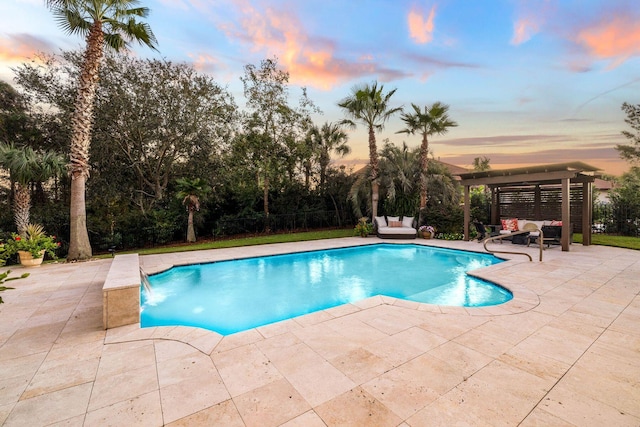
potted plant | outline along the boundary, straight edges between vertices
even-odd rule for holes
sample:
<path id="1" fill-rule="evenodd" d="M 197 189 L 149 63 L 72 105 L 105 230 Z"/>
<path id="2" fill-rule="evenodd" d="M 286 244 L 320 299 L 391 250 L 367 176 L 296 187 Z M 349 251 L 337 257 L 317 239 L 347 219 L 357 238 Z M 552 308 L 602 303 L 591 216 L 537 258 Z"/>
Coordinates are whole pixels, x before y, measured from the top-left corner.
<path id="1" fill-rule="evenodd" d="M 5 256 L 10 256 L 16 253 L 18 254 L 20 263 L 24 266 L 38 266 L 42 263 L 45 253 L 55 260 L 56 257 L 55 250 L 61 245 L 56 240 L 55 236 L 51 236 L 46 234 L 43 227 L 38 224 L 29 224 L 24 235 L 12 234 L 12 238 L 7 241 L 4 245 Z"/>
<path id="2" fill-rule="evenodd" d="M 356 234 L 362 237 L 366 237 L 373 232 L 373 224 L 372 224 L 368 222 L 368 218 L 364 217 L 359 220 L 354 229 L 355 234 Z"/>
<path id="3" fill-rule="evenodd" d="M 418 231 L 421 233 L 423 238 L 428 239 L 429 239 L 435 236 L 435 228 L 432 226 L 428 225 L 424 225 L 420 227 L 419 227 Z"/>

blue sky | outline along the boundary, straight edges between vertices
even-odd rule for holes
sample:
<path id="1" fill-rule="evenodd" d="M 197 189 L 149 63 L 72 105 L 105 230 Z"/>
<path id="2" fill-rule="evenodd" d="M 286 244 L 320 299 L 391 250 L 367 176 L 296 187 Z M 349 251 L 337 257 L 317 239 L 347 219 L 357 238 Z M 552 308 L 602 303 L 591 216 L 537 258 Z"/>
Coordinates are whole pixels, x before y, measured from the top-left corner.
<path id="1" fill-rule="evenodd" d="M 461 0 L 425 1 L 379 0 L 321 1 L 197 0 L 146 0 L 140 3 L 152 9 L 148 21 L 159 40 L 158 52 L 135 46 L 133 55 L 189 62 L 202 72 L 210 74 L 233 93 L 239 106 L 245 106 L 240 78 L 244 65 L 276 56 L 280 65 L 289 72 L 293 95 L 298 95 L 298 86 L 305 86 L 324 114 L 315 118 L 318 124 L 343 118 L 336 104 L 357 84 L 376 80 L 397 91 L 392 100 L 397 106 L 424 105 L 439 101 L 451 105 L 450 116 L 460 124 L 447 134 L 430 139 L 435 158 L 468 168 L 476 156 L 488 156 L 494 168 L 580 160 L 603 169 L 605 173 L 619 174 L 629 168 L 612 147 L 626 141 L 619 132 L 627 128 L 620 106 L 623 102 L 640 103 L 640 9 L 634 1 L 618 0 L 519 1 L 479 1 Z M 0 1 L 0 79 L 12 81 L 11 68 L 33 57 L 36 51 L 54 52 L 81 47 L 84 41 L 59 30 L 43 0 Z M 353 153 L 343 163 L 357 166 L 366 162 L 368 153 L 365 130 L 360 127 L 349 135 Z M 398 118 L 391 120 L 377 141 L 387 138 L 397 144 L 419 145 L 420 137 L 395 134 L 404 126 Z"/>

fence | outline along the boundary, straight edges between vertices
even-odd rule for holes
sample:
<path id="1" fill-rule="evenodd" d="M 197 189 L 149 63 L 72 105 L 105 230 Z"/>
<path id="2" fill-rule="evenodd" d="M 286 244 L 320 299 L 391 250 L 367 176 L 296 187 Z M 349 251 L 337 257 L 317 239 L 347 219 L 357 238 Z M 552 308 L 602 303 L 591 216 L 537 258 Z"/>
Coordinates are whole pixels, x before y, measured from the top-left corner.
<path id="1" fill-rule="evenodd" d="M 305 231 L 313 229 L 340 227 L 348 225 L 352 225 L 353 219 L 348 217 L 344 212 L 328 211 L 307 211 L 287 214 L 271 214 L 267 216 L 263 214 L 257 214 L 250 216 L 239 217 L 233 216 L 226 216 L 217 221 L 214 234 L 219 236 L 226 235 L 262 233 L 267 231 L 274 232 L 280 232 Z"/>
<path id="2" fill-rule="evenodd" d="M 628 236 L 640 237 L 640 207 L 631 205 L 620 205 L 596 203 L 593 209 L 593 216 L 592 233 L 601 233 L 614 234 Z"/>

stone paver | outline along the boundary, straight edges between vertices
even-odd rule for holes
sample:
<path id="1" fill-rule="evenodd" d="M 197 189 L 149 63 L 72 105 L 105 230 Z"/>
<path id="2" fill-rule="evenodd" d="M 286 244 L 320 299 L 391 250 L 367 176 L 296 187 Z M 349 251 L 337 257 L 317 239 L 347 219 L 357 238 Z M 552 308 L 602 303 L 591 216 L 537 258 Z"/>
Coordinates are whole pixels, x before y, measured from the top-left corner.
<path id="1" fill-rule="evenodd" d="M 513 290 L 515 299 L 498 307 L 470 308 L 433 306 L 378 296 L 228 336 L 190 327 L 141 328 L 135 325 L 102 330 L 102 287 L 112 260 L 72 264 L 48 264 L 30 270 L 31 277 L 11 283 L 16 289 L 2 293 L 6 303 L 0 306 L 0 424 L 8 426 L 82 425 L 209 426 L 353 426 L 548 425 L 561 426 L 640 425 L 640 252 L 606 247 L 572 245 L 569 253 L 556 247 L 545 251 L 542 263 L 511 255 L 509 261 L 472 273 Z M 379 239 L 347 238 L 321 241 L 147 256 L 139 258 L 146 272 L 156 272 L 180 264 L 374 243 Z M 476 242 L 448 242 L 433 240 L 410 242 L 474 251 L 483 250 Z M 13 267 L 15 275 L 24 272 L 22 267 Z M 538 248 L 525 249 L 535 256 Z"/>

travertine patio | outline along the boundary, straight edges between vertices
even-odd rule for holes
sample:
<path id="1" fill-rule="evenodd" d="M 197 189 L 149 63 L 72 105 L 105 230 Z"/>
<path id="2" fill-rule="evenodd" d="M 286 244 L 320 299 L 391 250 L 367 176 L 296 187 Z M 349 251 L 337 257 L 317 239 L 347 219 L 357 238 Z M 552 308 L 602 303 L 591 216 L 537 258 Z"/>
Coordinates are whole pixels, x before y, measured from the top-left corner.
<path id="1" fill-rule="evenodd" d="M 430 306 L 380 296 L 226 337 L 207 331 L 187 327 L 140 328 L 136 325 L 102 330 L 102 287 L 111 259 L 74 264 L 51 264 L 30 270 L 30 278 L 10 283 L 17 288 L 2 293 L 6 303 L 0 306 L 0 424 L 30 426 L 58 425 L 177 426 L 211 425 L 230 426 L 431 426 L 640 425 L 640 252 L 613 248 L 573 245 L 570 253 L 553 248 L 544 252 L 544 262 L 530 262 L 522 257 L 484 269 L 478 274 L 514 290 L 515 300 L 498 307 L 472 309 Z M 140 257 L 145 270 L 153 272 L 174 264 L 377 242 L 377 238 L 349 238 L 333 240 Z M 417 241 L 412 242 L 481 251 L 478 242 Z M 535 257 L 537 248 L 526 249 Z M 428 269 L 427 261 L 416 269 Z"/>

